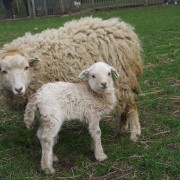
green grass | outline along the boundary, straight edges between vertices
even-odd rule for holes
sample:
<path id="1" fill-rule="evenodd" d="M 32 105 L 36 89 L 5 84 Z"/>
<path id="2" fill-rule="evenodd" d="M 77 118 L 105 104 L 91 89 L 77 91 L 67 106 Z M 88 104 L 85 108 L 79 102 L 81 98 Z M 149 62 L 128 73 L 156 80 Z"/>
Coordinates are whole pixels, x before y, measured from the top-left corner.
<path id="1" fill-rule="evenodd" d="M 90 139 L 86 126 L 78 123 L 65 125 L 60 134 L 59 144 L 55 148 L 55 153 L 59 156 L 60 162 L 53 164 L 56 170 L 56 174 L 52 176 L 45 176 L 40 170 L 41 147 L 36 136 L 36 131 L 29 131 L 24 127 L 23 120 L 23 115 L 9 108 L 0 100 L 0 179 L 58 179 L 94 179 L 158 179 L 180 179 L 180 140 L 179 136 L 180 128 L 180 95 L 179 97 L 180 88 L 180 5 L 176 6 L 127 9 L 123 10 L 111 11 L 90 14 L 82 16 L 92 15 L 106 19 L 113 17 L 120 17 L 125 21 L 133 25 L 142 42 L 144 65 L 144 72 L 141 81 L 142 92 L 138 99 L 139 112 L 142 129 L 142 135 L 137 143 L 130 142 L 129 134 L 116 134 L 117 121 L 113 117 L 111 123 L 107 121 L 101 123 L 102 135 L 102 141 L 105 151 L 108 156 L 108 160 L 102 163 L 96 162 L 93 155 L 90 151 Z M 80 16 L 68 16 L 62 17 L 39 18 L 34 20 L 0 21 L 0 46 L 22 35 L 28 31 L 35 33 L 39 32 L 47 28 L 55 28 L 63 25 L 63 23 L 72 19 L 80 18 Z"/>

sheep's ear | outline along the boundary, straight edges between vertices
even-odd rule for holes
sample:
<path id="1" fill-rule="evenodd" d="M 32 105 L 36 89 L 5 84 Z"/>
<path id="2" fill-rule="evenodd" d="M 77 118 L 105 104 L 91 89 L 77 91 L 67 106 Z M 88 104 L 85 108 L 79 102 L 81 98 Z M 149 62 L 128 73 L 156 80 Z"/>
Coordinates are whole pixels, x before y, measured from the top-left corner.
<path id="1" fill-rule="evenodd" d="M 116 79 L 120 77 L 120 75 L 117 70 L 113 67 L 111 67 L 111 71 L 114 78 Z"/>
<path id="2" fill-rule="evenodd" d="M 39 61 L 40 60 L 36 57 L 32 58 L 30 58 L 29 61 L 29 65 L 31 66 L 35 66 Z"/>
<path id="3" fill-rule="evenodd" d="M 87 69 L 85 70 L 84 70 L 79 74 L 78 78 L 82 80 L 85 79 L 89 72 Z"/>

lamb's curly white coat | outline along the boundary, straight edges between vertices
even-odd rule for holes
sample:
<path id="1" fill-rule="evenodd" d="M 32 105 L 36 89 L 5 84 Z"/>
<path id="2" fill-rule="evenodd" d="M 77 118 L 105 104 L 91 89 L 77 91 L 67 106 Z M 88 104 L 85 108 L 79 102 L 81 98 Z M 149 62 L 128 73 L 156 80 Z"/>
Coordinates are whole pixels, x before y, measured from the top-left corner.
<path id="1" fill-rule="evenodd" d="M 38 34 L 32 35 L 28 33 L 24 36 L 16 39 L 10 43 L 4 45 L 4 46 L 0 51 L 0 67 L 1 71 L 0 76 L 0 84 L 2 84 L 1 93 L 5 98 L 5 100 L 15 107 L 20 107 L 25 105 L 29 96 L 35 92 L 43 83 L 52 82 L 57 80 L 62 81 L 77 82 L 77 78 L 78 72 L 88 67 L 97 60 L 106 62 L 117 69 L 121 74 L 121 78 L 115 82 L 116 84 L 116 93 L 118 100 L 118 112 L 122 113 L 121 118 L 121 124 L 120 129 L 123 131 L 127 129 L 127 122 L 130 121 L 131 131 L 131 139 L 135 141 L 141 132 L 139 122 L 138 114 L 135 101 L 137 93 L 139 92 L 139 82 L 142 72 L 141 49 L 139 40 L 132 27 L 128 24 L 116 18 L 105 20 L 98 18 L 86 17 L 79 20 L 75 20 L 67 23 L 58 29 L 48 29 Z M 37 63 L 32 59 L 37 57 L 41 62 Z"/>
<path id="2" fill-rule="evenodd" d="M 102 161 L 106 159 L 107 157 L 103 150 L 101 143 L 101 131 L 99 126 L 99 122 L 102 117 L 110 112 L 116 106 L 117 100 L 115 93 L 114 85 L 112 76 L 114 71 L 117 74 L 115 69 L 103 62 L 98 62 L 93 65 L 88 69 L 82 72 L 79 76 L 83 76 L 84 74 L 88 75 L 88 84 L 80 83 L 59 82 L 49 83 L 44 85 L 30 98 L 25 110 L 24 119 L 27 128 L 30 129 L 34 120 L 35 111 L 38 109 L 41 118 L 41 124 L 37 134 L 42 146 L 42 150 L 41 167 L 43 171 L 48 174 L 54 173 L 53 162 L 53 150 L 54 142 L 62 125 L 64 121 L 71 120 L 76 120 L 78 119 L 82 121 L 85 120 L 89 127 L 89 131 L 92 137 L 93 141 L 93 147 L 96 160 Z"/>

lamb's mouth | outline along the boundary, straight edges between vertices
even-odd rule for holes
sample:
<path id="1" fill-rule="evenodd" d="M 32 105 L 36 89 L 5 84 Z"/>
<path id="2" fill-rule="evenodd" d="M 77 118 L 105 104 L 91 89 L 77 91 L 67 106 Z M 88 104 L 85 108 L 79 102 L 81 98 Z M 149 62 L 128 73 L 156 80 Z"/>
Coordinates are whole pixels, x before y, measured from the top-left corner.
<path id="1" fill-rule="evenodd" d="M 107 86 L 102 86 L 101 89 L 105 90 L 106 88 L 107 90 Z"/>
<path id="2" fill-rule="evenodd" d="M 25 93 L 24 92 L 20 92 L 18 93 L 12 93 L 16 96 L 19 97 L 24 96 Z"/>
<path id="3" fill-rule="evenodd" d="M 16 96 L 22 97 L 24 94 L 25 93 L 20 93 L 16 94 Z"/>

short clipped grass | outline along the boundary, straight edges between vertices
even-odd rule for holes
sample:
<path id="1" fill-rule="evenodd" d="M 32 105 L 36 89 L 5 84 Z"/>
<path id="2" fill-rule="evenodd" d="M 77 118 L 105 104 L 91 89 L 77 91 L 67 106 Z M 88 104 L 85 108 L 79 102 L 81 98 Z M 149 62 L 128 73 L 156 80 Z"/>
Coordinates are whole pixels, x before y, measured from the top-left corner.
<path id="1" fill-rule="evenodd" d="M 180 12 L 180 6 L 165 6 L 127 9 L 94 13 L 84 15 L 60 17 L 38 18 L 34 20 L 27 19 L 11 21 L 0 21 L 0 46 L 22 35 L 28 31 L 34 34 L 48 28 L 56 28 L 63 25 L 67 21 L 90 15 L 107 19 L 113 17 L 120 17 L 125 21 L 133 25 L 142 42 L 144 65 L 144 72 L 141 81 L 142 92 L 138 99 L 139 112 L 142 129 L 142 134 L 137 143 L 130 142 L 129 133 L 125 134 L 116 134 L 117 126 L 116 113 L 106 119 L 101 123 L 102 135 L 102 143 L 105 151 L 108 156 L 108 160 L 102 163 L 96 161 L 90 149 L 90 137 L 85 125 L 78 123 L 66 124 L 60 133 L 59 144 L 55 146 L 54 150 L 60 159 L 59 162 L 54 164 L 56 172 L 53 176 L 46 176 L 41 172 L 40 167 L 41 148 L 36 135 L 36 130 L 32 131 L 28 131 L 24 126 L 23 121 L 23 114 L 15 111 L 11 109 L 0 100 L 0 179 L 101 179 L 165 179 L 180 179 L 180 140 L 179 136 L 180 128 Z"/>

